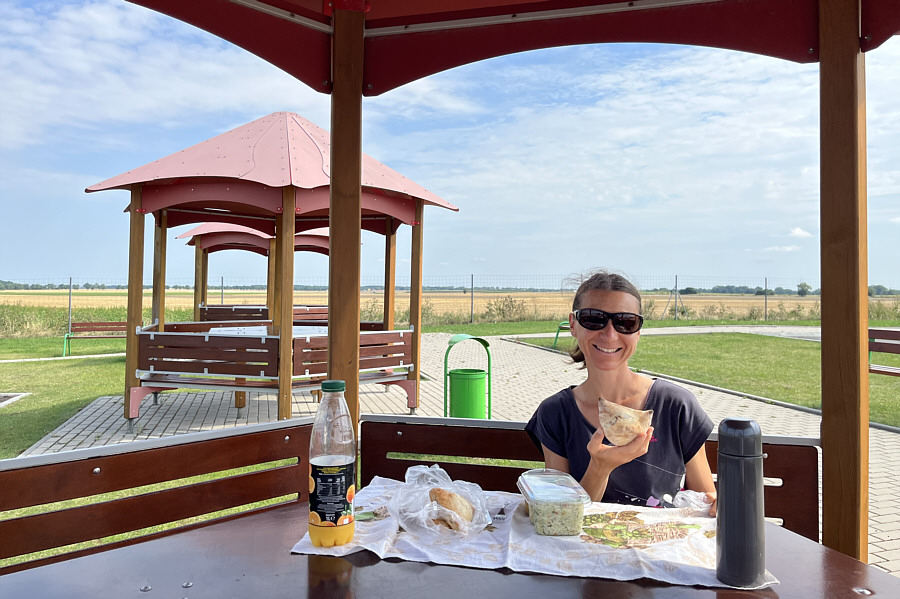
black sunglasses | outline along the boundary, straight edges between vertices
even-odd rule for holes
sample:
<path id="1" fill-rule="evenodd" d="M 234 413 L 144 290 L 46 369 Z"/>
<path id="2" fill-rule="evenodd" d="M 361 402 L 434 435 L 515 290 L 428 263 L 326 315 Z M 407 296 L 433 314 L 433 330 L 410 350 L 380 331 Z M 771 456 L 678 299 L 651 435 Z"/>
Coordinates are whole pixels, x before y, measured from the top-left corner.
<path id="1" fill-rule="evenodd" d="M 576 321 L 584 328 L 590 330 L 602 330 L 611 320 L 614 328 L 617 332 L 624 334 L 631 334 L 635 333 L 641 329 L 643 322 L 643 316 L 630 312 L 610 313 L 597 309 L 586 308 L 573 311 Z"/>

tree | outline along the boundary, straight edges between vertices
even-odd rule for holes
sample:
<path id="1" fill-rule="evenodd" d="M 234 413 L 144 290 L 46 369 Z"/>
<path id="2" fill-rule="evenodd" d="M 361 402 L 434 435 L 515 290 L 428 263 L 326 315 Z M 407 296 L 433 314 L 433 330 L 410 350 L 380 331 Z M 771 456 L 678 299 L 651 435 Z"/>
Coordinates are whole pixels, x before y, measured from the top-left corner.
<path id="1" fill-rule="evenodd" d="M 800 297 L 803 297 L 809 294 L 811 290 L 811 286 L 803 281 L 802 283 L 798 284 L 797 288 L 797 292 Z"/>

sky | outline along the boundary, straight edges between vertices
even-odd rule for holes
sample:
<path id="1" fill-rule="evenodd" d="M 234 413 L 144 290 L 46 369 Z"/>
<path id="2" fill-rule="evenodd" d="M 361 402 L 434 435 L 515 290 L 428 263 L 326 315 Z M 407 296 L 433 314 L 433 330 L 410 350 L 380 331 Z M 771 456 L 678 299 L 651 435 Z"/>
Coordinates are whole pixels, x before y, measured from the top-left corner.
<path id="1" fill-rule="evenodd" d="M 363 151 L 459 207 L 457 213 L 430 206 L 425 212 L 425 284 L 481 279 L 522 286 L 603 266 L 623 272 L 651 287 L 678 274 L 696 287 L 767 280 L 771 287 L 819 282 L 818 151 L 818 67 L 730 51 L 672 45 L 602 44 L 536 51 L 484 61 L 442 72 L 363 102 Z M 255 56 L 201 30 L 121 0 L 49 1 L 1 0 L 0 17 L 0 280 L 47 283 L 68 280 L 125 283 L 128 242 L 127 191 L 83 192 L 86 187 L 273 112 L 293 111 L 328 130 L 330 99 Z M 900 289 L 900 35 L 866 55 L 867 99 L 869 282 Z M 265 282 L 265 258 L 241 252 L 221 252 L 210 257 L 210 278 L 237 284 Z M 170 284 L 191 284 L 194 250 L 175 238 L 190 227 L 169 230 L 167 279 Z M 363 237 L 362 283 L 379 279 L 383 270 L 383 239 L 367 232 Z M 296 282 L 327 281 L 327 257 L 305 253 L 296 258 Z M 399 279 L 409 270 L 409 231 L 401 227 L 397 251 Z M 152 272 L 151 219 L 147 219 L 146 281 Z"/>

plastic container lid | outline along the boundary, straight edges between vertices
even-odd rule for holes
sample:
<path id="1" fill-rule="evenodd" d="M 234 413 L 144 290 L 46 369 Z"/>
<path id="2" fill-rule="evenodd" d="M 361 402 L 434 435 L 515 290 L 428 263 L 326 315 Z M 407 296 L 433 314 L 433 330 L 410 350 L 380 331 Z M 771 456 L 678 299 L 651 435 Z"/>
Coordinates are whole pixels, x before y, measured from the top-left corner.
<path id="1" fill-rule="evenodd" d="M 341 380 L 326 380 L 322 382 L 321 388 L 323 392 L 341 392 L 345 391 L 345 381 Z"/>
<path id="2" fill-rule="evenodd" d="M 564 504 L 580 503 L 586 505 L 591 503 L 590 496 L 571 475 L 554 469 L 534 469 L 524 472 L 518 479 L 517 486 L 529 504 L 541 504 L 545 503 Z"/>

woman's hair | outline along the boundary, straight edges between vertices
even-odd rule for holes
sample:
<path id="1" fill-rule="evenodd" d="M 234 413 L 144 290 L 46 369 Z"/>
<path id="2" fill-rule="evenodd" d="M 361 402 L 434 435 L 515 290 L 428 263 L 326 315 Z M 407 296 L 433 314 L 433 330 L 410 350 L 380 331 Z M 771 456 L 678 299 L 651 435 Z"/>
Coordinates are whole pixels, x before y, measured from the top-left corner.
<path id="1" fill-rule="evenodd" d="M 591 291 L 618 291 L 627 293 L 638 299 L 639 313 L 642 309 L 642 301 L 640 293 L 636 286 L 622 275 L 604 270 L 592 271 L 588 278 L 583 280 L 579 286 L 573 299 L 573 311 L 580 308 L 585 294 Z M 581 367 L 585 367 L 585 357 L 579 346 L 575 343 L 569 354 L 574 363 L 580 363 Z"/>

